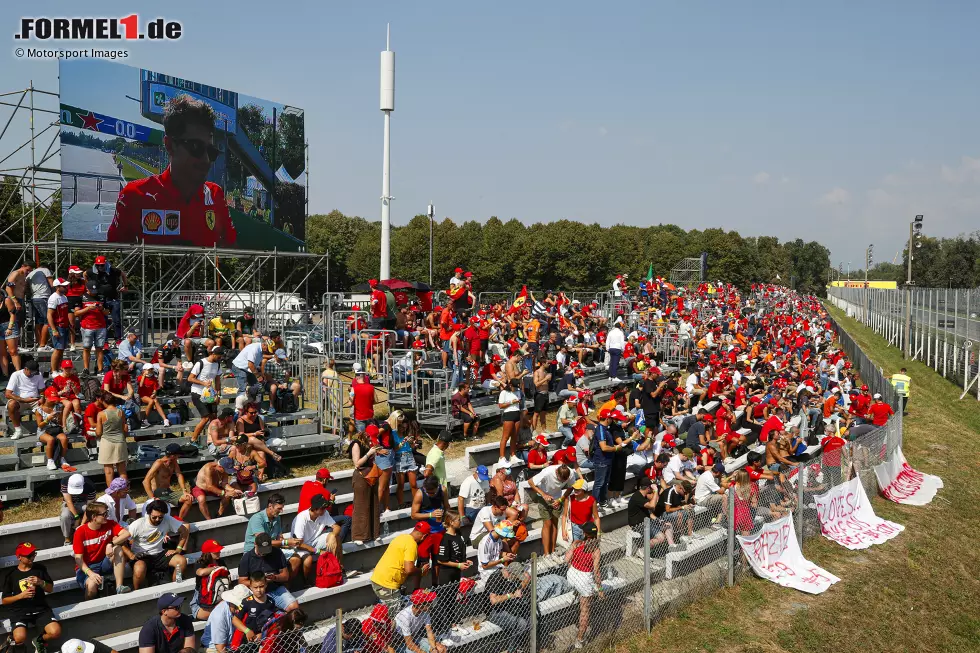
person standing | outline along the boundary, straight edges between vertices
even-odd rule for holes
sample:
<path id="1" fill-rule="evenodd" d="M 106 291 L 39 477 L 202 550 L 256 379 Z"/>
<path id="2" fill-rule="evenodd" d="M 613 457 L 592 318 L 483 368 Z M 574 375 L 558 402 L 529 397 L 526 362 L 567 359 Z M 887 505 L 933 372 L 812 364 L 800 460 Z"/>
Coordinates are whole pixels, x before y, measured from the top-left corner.
<path id="1" fill-rule="evenodd" d="M 424 578 L 431 566 L 427 563 L 420 567 L 416 566 L 419 544 L 429 536 L 431 528 L 428 522 L 418 521 L 411 532 L 398 535 L 390 543 L 376 566 L 370 579 L 373 590 L 380 602 L 388 606 L 389 611 L 398 610 L 401 602 L 401 588 L 410 576 L 420 573 Z"/>
<path id="2" fill-rule="evenodd" d="M 111 265 L 103 254 L 95 258 L 94 265 L 85 274 L 86 285 L 95 289 L 95 293 L 101 297 L 110 311 L 114 335 L 117 341 L 123 338 L 120 292 L 125 292 L 128 281 L 125 273 Z M 119 211 L 117 201 L 117 212 Z"/>
<path id="3" fill-rule="evenodd" d="M 594 475 L 592 494 L 602 507 L 606 505 L 613 458 L 620 449 L 621 445 L 616 444 L 610 428 L 613 420 L 625 421 L 626 417 L 617 410 L 602 409 L 599 414 L 599 422 L 592 436 L 590 458 Z"/>
<path id="4" fill-rule="evenodd" d="M 32 316 L 34 324 L 35 342 L 38 351 L 51 351 L 47 344 L 49 332 L 48 309 L 48 299 L 52 294 L 52 289 L 54 281 L 53 274 L 48 268 L 42 266 L 34 269 L 27 275 L 27 281 L 30 285 L 32 300 Z"/>
<path id="5" fill-rule="evenodd" d="M 191 439 L 197 442 L 202 431 L 217 415 L 217 408 L 218 402 L 203 402 L 204 389 L 209 389 L 221 397 L 221 375 L 220 362 L 224 354 L 224 349 L 216 345 L 211 349 L 206 357 L 194 363 L 188 377 L 192 402 L 201 417 L 200 422 L 196 425 Z"/>
<path id="6" fill-rule="evenodd" d="M 121 478 L 128 480 L 126 465 L 129 457 L 126 439 L 129 429 L 125 415 L 118 406 L 119 398 L 115 395 L 107 393 L 104 399 L 107 407 L 98 414 L 96 422 L 96 435 L 99 439 L 99 452 L 98 461 L 103 467 L 107 486 L 111 483 L 117 470 Z"/>
<path id="7" fill-rule="evenodd" d="M 8 571 L 0 584 L 0 593 L 2 593 L 2 604 L 7 610 L 10 620 L 12 643 L 17 646 L 25 645 L 29 628 L 35 628 L 40 633 L 32 642 L 36 653 L 46 653 L 47 643 L 60 638 L 61 629 L 48 604 L 46 596 L 54 591 L 53 580 L 44 565 L 34 561 L 37 554 L 37 548 L 29 542 L 22 542 L 15 549 L 17 565 Z"/>
<path id="8" fill-rule="evenodd" d="M 443 429 L 439 434 L 436 441 L 426 456 L 426 477 L 431 473 L 438 481 L 440 486 L 446 487 L 448 482 L 445 459 L 445 452 L 449 447 L 452 437 L 450 431 Z"/>
<path id="9" fill-rule="evenodd" d="M 239 394 L 245 393 L 247 388 L 258 383 L 258 377 L 263 363 L 263 345 L 261 341 L 255 341 L 244 347 L 232 362 L 232 371 L 236 381 Z"/>
<path id="10" fill-rule="evenodd" d="M 19 352 L 21 333 L 25 325 L 26 309 L 25 299 L 27 282 L 27 277 L 33 268 L 32 264 L 26 261 L 9 274 L 6 281 L 5 292 L 10 301 L 10 308 L 13 314 L 12 327 L 8 325 L 5 336 L 8 354 L 16 370 L 21 369 L 21 360 Z"/>
<path id="11" fill-rule="evenodd" d="M 903 415 L 907 415 L 907 406 L 910 396 L 911 379 L 907 374 L 907 369 L 903 367 L 900 372 L 891 376 L 890 381 L 899 396 L 901 404 L 901 410 Z"/>
<path id="12" fill-rule="evenodd" d="M 98 374 L 104 374 L 104 348 L 107 336 L 107 322 L 106 317 L 110 310 L 94 295 L 87 292 L 81 298 L 80 306 L 75 309 L 74 315 L 79 321 L 82 346 L 83 367 L 85 371 L 90 371 L 91 351 L 94 347 L 96 354 L 96 370 Z"/>
<path id="13" fill-rule="evenodd" d="M 65 294 L 69 283 L 61 277 L 53 282 L 54 292 L 49 295 L 46 300 L 45 321 L 50 330 L 52 351 L 51 360 L 51 370 L 59 370 L 64 350 L 68 347 L 70 322 L 68 312 L 68 301 Z"/>
<path id="14" fill-rule="evenodd" d="M 622 318 L 621 316 L 616 319 L 613 325 L 609 330 L 606 337 L 606 349 L 609 356 L 609 379 L 612 380 L 618 378 L 620 360 L 625 346 L 625 335 L 621 327 L 622 323 Z"/>

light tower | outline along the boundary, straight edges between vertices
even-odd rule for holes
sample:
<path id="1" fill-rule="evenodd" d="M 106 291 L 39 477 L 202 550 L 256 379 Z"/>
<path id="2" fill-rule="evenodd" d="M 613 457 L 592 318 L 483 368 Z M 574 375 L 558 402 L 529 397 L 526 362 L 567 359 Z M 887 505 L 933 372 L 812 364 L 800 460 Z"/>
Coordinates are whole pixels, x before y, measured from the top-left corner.
<path id="1" fill-rule="evenodd" d="M 381 53 L 380 108 L 384 115 L 383 181 L 382 194 L 380 270 L 379 279 L 390 279 L 390 203 L 394 198 L 390 196 L 390 121 L 391 113 L 394 109 L 395 77 L 395 53 L 390 50 L 390 23 L 387 30 L 386 50 Z"/>

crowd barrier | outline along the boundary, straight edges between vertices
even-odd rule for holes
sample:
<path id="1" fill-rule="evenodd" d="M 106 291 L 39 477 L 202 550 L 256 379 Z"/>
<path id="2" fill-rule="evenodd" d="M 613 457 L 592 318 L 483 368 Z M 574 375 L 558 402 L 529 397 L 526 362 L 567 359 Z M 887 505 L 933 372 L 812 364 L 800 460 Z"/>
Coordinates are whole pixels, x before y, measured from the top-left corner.
<path id="1" fill-rule="evenodd" d="M 971 392 L 980 400 L 980 302 L 980 289 L 912 288 L 908 289 L 838 288 L 831 286 L 828 290 L 828 301 L 851 317 L 861 322 L 888 341 L 890 345 L 899 348 L 912 360 L 918 360 L 931 367 L 939 374 L 963 388 L 961 399 Z"/>

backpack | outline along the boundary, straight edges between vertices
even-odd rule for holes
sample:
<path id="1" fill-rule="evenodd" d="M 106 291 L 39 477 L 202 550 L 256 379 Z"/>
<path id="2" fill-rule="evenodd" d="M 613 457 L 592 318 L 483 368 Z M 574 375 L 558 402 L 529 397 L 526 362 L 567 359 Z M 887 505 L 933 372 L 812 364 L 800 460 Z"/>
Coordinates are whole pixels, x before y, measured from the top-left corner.
<path id="1" fill-rule="evenodd" d="M 209 574 L 197 578 L 198 605 L 203 609 L 210 610 L 220 602 L 222 593 L 229 590 L 231 586 L 229 571 L 226 567 L 218 566 L 212 569 Z"/>
<path id="2" fill-rule="evenodd" d="M 176 408 L 167 413 L 167 420 L 170 422 L 171 426 L 181 425 L 183 422 L 181 415 Z"/>
<path id="3" fill-rule="evenodd" d="M 180 418 L 180 423 L 187 423 L 190 418 L 190 411 L 188 406 L 186 400 L 182 399 L 178 399 L 175 403 L 175 412 L 179 414 Z"/>
<path id="4" fill-rule="evenodd" d="M 134 431 L 140 429 L 142 426 L 142 421 L 140 415 L 140 408 L 131 400 L 126 402 L 126 403 L 122 408 L 130 431 Z"/>
<path id="5" fill-rule="evenodd" d="M 281 390 L 277 392 L 275 409 L 279 413 L 292 413 L 298 411 L 298 405 L 296 397 L 293 392 L 287 389 L 286 391 Z"/>
<path id="6" fill-rule="evenodd" d="M 83 399 L 87 402 L 92 402 L 102 395 L 102 388 L 98 378 L 87 371 L 80 376 L 80 391 Z"/>
<path id="7" fill-rule="evenodd" d="M 164 456 L 164 451 L 155 445 L 139 444 L 136 453 L 136 461 L 139 463 L 144 463 L 149 464 Z"/>
<path id="8" fill-rule="evenodd" d="M 70 412 L 66 420 L 66 435 L 76 435 L 81 433 L 81 426 L 83 422 L 81 417 L 78 413 Z"/>
<path id="9" fill-rule="evenodd" d="M 341 567 L 335 555 L 330 552 L 322 552 L 319 557 L 316 568 L 315 586 L 319 588 L 327 588 L 340 585 L 344 581 Z"/>

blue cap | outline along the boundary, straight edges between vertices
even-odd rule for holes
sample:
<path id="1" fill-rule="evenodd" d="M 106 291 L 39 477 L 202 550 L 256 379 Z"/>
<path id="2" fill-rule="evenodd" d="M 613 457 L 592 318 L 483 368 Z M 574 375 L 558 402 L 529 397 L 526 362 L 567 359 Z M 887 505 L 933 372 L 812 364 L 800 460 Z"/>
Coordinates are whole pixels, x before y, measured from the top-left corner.
<path id="1" fill-rule="evenodd" d="M 724 474 L 726 470 L 725 464 L 722 462 L 716 462 L 713 466 L 713 470 L 716 472 Z"/>
<path id="2" fill-rule="evenodd" d="M 281 359 L 283 358 L 287 358 L 287 354 L 285 350 L 283 349 L 278 349 L 274 352 L 274 356 Z"/>
<path id="3" fill-rule="evenodd" d="M 478 475 L 478 479 L 482 481 L 487 481 L 490 477 L 489 472 L 487 466 L 483 465 L 479 465 L 476 469 Z"/>

